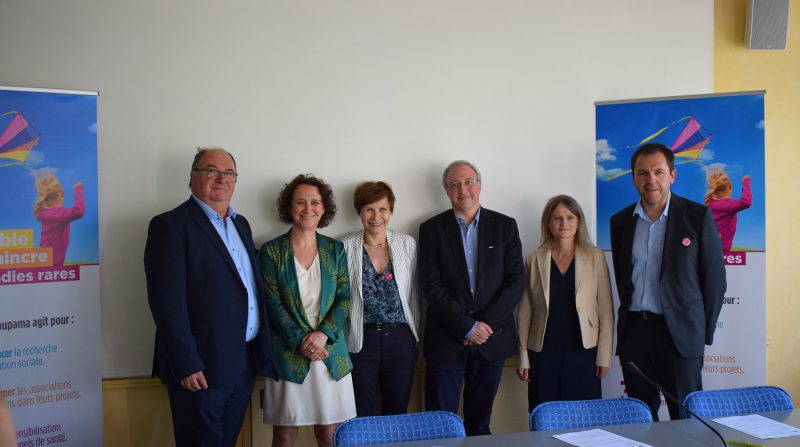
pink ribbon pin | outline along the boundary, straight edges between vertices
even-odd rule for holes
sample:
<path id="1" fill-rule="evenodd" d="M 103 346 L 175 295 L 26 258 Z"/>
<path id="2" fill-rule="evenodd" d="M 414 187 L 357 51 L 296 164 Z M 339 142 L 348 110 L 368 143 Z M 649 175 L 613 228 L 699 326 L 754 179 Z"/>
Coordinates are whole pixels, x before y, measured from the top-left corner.
<path id="1" fill-rule="evenodd" d="M 683 246 L 684 246 L 688 247 L 691 243 L 691 241 L 688 237 L 684 237 L 681 242 Z"/>

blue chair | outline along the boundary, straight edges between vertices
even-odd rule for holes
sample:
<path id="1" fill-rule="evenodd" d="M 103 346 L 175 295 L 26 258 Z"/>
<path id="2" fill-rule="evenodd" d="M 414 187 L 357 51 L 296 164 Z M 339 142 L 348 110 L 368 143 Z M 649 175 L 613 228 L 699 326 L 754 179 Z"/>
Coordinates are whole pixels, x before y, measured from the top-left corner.
<path id="1" fill-rule="evenodd" d="M 553 401 L 540 404 L 534 408 L 530 415 L 530 431 L 537 431 L 559 429 L 588 428 L 598 426 L 654 422 L 648 406 L 640 400 L 632 398 L 616 398 L 614 399 L 602 399 L 571 401 Z"/>
<path id="2" fill-rule="evenodd" d="M 466 433 L 462 420 L 455 414 L 444 411 L 430 411 L 417 413 L 382 416 L 358 417 L 340 424 L 336 429 L 333 436 L 333 447 L 357 446 L 369 444 L 465 437 Z"/>
<path id="3" fill-rule="evenodd" d="M 695 391 L 686 396 L 683 403 L 702 418 L 709 418 L 731 416 L 770 411 L 789 410 L 794 409 L 792 399 L 786 391 L 781 388 L 772 386 L 757 386 L 751 387 L 702 391 Z"/>

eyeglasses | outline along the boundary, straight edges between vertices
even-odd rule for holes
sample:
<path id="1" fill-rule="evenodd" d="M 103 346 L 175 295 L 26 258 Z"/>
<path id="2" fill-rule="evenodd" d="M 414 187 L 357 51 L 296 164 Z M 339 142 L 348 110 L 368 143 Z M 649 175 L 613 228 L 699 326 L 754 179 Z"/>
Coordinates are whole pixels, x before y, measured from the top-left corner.
<path id="1" fill-rule="evenodd" d="M 236 182 L 238 175 L 235 171 L 227 170 L 223 171 L 213 167 L 207 167 L 205 168 L 193 168 L 192 171 L 195 172 L 205 172 L 207 177 L 216 180 L 221 174 L 226 182 Z"/>
<path id="2" fill-rule="evenodd" d="M 459 189 L 462 185 L 467 188 L 471 187 L 481 182 L 477 179 L 472 178 L 468 178 L 461 181 L 453 181 L 447 184 L 448 189 L 453 190 Z"/>

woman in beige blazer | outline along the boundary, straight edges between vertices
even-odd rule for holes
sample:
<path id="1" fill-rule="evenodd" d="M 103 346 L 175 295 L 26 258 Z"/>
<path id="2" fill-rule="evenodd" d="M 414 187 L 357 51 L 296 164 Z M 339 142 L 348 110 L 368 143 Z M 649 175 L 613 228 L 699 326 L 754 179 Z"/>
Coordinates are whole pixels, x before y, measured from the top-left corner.
<path id="1" fill-rule="evenodd" d="M 540 403 L 557 400 L 576 400 L 601 398 L 600 380 L 606 375 L 611 365 L 614 317 L 608 268 L 602 252 L 590 243 L 582 209 L 571 196 L 559 195 L 550 199 L 544 209 L 541 222 L 542 241 L 539 248 L 526 257 L 526 283 L 518 314 L 518 332 L 519 348 L 517 370 L 521 380 L 528 382 L 528 395 L 529 411 Z"/>

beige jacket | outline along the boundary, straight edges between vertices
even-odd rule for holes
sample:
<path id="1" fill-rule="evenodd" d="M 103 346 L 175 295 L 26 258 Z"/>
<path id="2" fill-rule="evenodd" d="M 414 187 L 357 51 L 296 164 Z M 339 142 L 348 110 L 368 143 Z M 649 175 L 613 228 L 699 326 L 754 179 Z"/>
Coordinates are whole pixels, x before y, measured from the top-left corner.
<path id="1" fill-rule="evenodd" d="M 592 246 L 589 250 L 576 249 L 575 258 L 576 300 L 576 310 L 579 317 L 583 346 L 587 349 L 597 346 L 596 366 L 611 367 L 614 321 L 613 308 L 608 268 L 602 251 Z M 549 249 L 538 249 L 527 256 L 525 263 L 526 280 L 524 292 L 518 310 L 518 351 L 517 369 L 530 369 L 530 364 L 527 348 L 540 353 L 543 343 L 548 315 L 550 286 L 551 254 Z"/>

